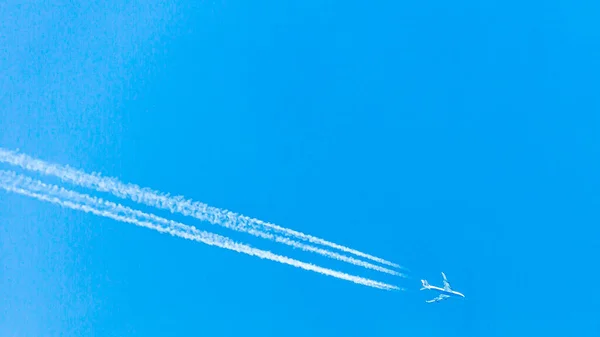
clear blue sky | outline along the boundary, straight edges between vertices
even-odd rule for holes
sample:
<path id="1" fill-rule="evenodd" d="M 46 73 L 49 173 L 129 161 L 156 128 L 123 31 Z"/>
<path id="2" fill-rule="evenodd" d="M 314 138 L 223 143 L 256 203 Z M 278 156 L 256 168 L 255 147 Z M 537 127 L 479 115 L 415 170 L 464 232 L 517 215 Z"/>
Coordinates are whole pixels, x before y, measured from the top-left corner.
<path id="1" fill-rule="evenodd" d="M 217 248 L 213 248 L 11 194 L 0 192 L 0 336 L 15 336 L 600 336 L 599 246 L 600 166 L 600 6 L 598 1 L 378 1 L 191 1 L 93 2 L 8 0 L 0 9 L 0 145 L 51 161 L 92 171 L 197 200 L 306 232 L 397 262 L 411 270 L 410 279 L 378 278 L 408 288 L 405 292 L 385 292 Z M 418 291 L 420 277 L 439 284 L 439 271 L 445 271 L 452 285 L 468 297 L 427 306 L 423 301 L 432 295 Z M 249 240 L 256 247 L 286 252 L 313 262 L 325 261 L 259 240 Z M 243 240 L 249 238 L 181 217 L 173 218 Z M 328 266 L 355 273 L 363 270 L 329 262 Z"/>

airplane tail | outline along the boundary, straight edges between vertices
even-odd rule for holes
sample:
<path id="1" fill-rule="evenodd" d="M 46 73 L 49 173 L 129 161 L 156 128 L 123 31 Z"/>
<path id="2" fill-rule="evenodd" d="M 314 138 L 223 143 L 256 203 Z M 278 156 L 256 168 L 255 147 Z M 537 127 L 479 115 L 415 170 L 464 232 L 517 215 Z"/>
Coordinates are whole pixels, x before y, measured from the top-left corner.
<path id="1" fill-rule="evenodd" d="M 422 288 L 419 290 L 423 290 L 428 289 L 429 285 L 428 281 L 426 280 L 421 279 L 423 280 L 421 280 L 422 284 Z"/>

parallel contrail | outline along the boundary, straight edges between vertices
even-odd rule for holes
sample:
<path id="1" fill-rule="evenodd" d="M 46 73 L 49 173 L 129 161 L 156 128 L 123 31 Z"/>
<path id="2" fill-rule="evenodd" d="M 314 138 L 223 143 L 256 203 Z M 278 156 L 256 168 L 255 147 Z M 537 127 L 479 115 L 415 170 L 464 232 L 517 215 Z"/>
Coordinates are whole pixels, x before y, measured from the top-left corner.
<path id="1" fill-rule="evenodd" d="M 397 272 L 339 254 L 294 241 L 284 237 L 267 233 L 273 232 L 308 242 L 333 248 L 383 264 L 401 269 L 401 266 L 383 259 L 340 245 L 306 234 L 232 212 L 207 205 L 203 203 L 185 199 L 181 196 L 173 197 L 167 194 L 133 184 L 123 183 L 116 178 L 104 177 L 97 173 L 91 174 L 69 167 L 50 163 L 10 150 L 0 148 L 0 161 L 32 171 L 59 178 L 63 181 L 102 192 L 107 192 L 124 199 L 129 199 L 150 206 L 168 210 L 174 213 L 178 213 L 249 234 L 286 244 L 296 248 L 321 254 L 336 259 L 364 267 L 399 276 L 404 276 Z"/>
<path id="2" fill-rule="evenodd" d="M 12 192 L 56 204 L 64 207 L 82 211 L 147 228 L 175 236 L 242 253 L 308 270 L 371 287 L 386 290 L 401 290 L 398 287 L 388 284 L 364 278 L 325 268 L 255 248 L 248 245 L 237 243 L 226 237 L 219 235 L 199 230 L 194 227 L 149 214 L 98 198 L 65 189 L 55 185 L 50 185 L 13 172 L 0 170 L 0 188 Z"/>

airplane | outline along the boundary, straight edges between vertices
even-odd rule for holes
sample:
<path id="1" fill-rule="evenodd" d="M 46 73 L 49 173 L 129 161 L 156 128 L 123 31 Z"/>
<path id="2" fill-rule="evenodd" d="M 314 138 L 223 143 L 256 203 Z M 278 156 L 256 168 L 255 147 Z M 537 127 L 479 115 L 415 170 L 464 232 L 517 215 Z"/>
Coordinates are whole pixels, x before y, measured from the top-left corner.
<path id="1" fill-rule="evenodd" d="M 427 280 L 421 280 L 422 284 L 422 288 L 419 290 L 433 290 L 440 293 L 436 298 L 430 300 L 424 301 L 427 303 L 432 303 L 440 301 L 455 296 L 466 297 L 462 293 L 452 290 L 447 280 L 446 275 L 442 272 L 443 281 L 444 287 L 442 288 L 430 285 Z"/>

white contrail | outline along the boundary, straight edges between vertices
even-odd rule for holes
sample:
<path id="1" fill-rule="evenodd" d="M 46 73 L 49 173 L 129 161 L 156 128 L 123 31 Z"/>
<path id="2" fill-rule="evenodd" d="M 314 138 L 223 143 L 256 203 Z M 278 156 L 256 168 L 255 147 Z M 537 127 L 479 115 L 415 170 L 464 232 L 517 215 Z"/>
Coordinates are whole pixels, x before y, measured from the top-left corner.
<path id="1" fill-rule="evenodd" d="M 312 246 L 303 244 L 283 237 L 280 237 L 250 229 L 248 232 L 256 236 L 280 242 L 305 251 L 315 252 L 325 256 L 356 265 L 397 276 L 406 277 L 398 272 L 349 257 Z M 78 201 L 78 202 L 98 204 L 97 198 L 63 189 L 60 192 L 69 199 Z M 161 223 L 171 225 L 176 222 L 164 222 L 168 220 L 157 216 L 126 208 L 128 216 L 135 216 L 147 220 Z M 36 191 L 47 192 L 50 187 L 44 183 L 26 178 L 30 189 L 36 188 Z M 124 208 L 120 205 L 112 202 L 105 201 L 104 204 L 108 204 L 111 210 L 123 211 Z M 189 227 L 194 229 L 196 227 Z"/>
<path id="2" fill-rule="evenodd" d="M 400 268 L 401 266 L 383 259 L 309 235 L 222 209 L 209 206 L 203 203 L 188 200 L 181 196 L 173 197 L 167 194 L 133 184 L 123 183 L 116 178 L 104 177 L 97 173 L 91 174 L 66 166 L 49 163 L 15 151 L 0 148 L 0 161 L 29 170 L 47 175 L 54 176 L 64 181 L 102 192 L 107 192 L 124 199 L 129 199 L 142 204 L 175 212 L 229 228 L 272 240 L 305 250 L 317 253 L 343 261 L 388 273 L 403 276 L 399 273 L 339 254 L 307 245 L 279 236 L 270 234 L 265 232 L 273 232 L 278 233 L 312 243 L 327 246 L 390 266 Z"/>
<path id="3" fill-rule="evenodd" d="M 237 243 L 223 236 L 199 230 L 194 227 L 135 210 L 125 206 L 106 201 L 102 199 L 72 191 L 53 185 L 49 185 L 19 174 L 0 170 L 0 188 L 16 193 L 56 204 L 65 207 L 86 212 L 124 222 L 133 224 L 176 236 L 235 251 L 304 269 L 371 287 L 386 290 L 401 290 L 398 287 L 388 284 L 364 278 L 325 268 L 255 248 L 248 245 Z"/>

